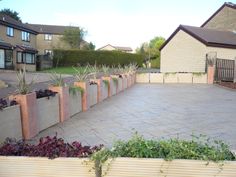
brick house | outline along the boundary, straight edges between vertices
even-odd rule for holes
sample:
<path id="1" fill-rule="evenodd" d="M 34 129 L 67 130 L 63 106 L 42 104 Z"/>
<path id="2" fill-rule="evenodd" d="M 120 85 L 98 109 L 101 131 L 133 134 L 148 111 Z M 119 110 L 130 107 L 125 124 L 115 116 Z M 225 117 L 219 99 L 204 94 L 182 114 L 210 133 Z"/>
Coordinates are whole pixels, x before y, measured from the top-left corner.
<path id="1" fill-rule="evenodd" d="M 35 71 L 36 67 L 35 66 L 35 60 L 37 51 L 36 44 L 36 35 L 39 34 L 28 25 L 17 21 L 10 17 L 3 14 L 0 14 L 0 69 L 21 69 L 24 64 L 25 64 L 27 70 L 31 71 Z"/>
<path id="2" fill-rule="evenodd" d="M 38 54 L 41 55 L 48 54 L 52 54 L 53 49 L 57 48 L 58 49 L 70 49 L 71 47 L 66 43 L 61 40 L 61 38 L 63 35 L 64 31 L 70 28 L 79 28 L 77 27 L 67 26 L 49 25 L 33 24 L 29 24 L 31 28 L 38 32 L 38 34 L 36 38 L 37 40 L 37 46 Z M 88 45 L 86 41 L 82 41 L 81 46 L 82 48 L 84 45 Z"/>
<path id="3" fill-rule="evenodd" d="M 235 60 L 236 56 L 236 5 L 232 3 L 225 3 L 207 20 L 205 21 L 201 27 L 197 27 L 182 25 L 178 27 L 160 48 L 161 58 L 161 63 L 160 68 L 161 72 L 205 72 L 206 60 L 206 56 L 213 53 L 219 58 Z"/>

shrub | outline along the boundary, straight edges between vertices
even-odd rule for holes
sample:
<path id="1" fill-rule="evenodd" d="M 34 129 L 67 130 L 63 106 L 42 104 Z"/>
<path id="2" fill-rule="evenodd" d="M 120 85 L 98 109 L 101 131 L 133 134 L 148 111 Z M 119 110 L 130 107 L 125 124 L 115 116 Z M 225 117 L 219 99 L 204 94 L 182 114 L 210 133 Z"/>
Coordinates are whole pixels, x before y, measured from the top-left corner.
<path id="1" fill-rule="evenodd" d="M 122 66 L 132 63 L 137 63 L 137 65 L 141 67 L 143 62 L 143 56 L 138 54 L 122 53 L 124 52 L 114 51 L 93 51 L 73 50 L 63 50 L 56 49 L 54 52 L 53 62 L 54 66 L 78 66 L 76 65 L 84 66 L 88 64 L 92 65 L 96 64 L 100 66 L 102 65 L 113 66 L 123 65 Z"/>
<path id="2" fill-rule="evenodd" d="M 118 141 L 113 147 L 110 153 L 114 157 L 124 157 L 147 158 L 163 158 L 167 160 L 178 159 L 187 159 L 202 160 L 211 161 L 234 160 L 236 158 L 233 153 L 229 150 L 229 146 L 225 144 L 221 141 L 212 141 L 208 138 L 202 135 L 198 137 L 194 136 L 191 141 L 176 139 L 162 140 L 156 141 L 158 140 L 145 140 L 141 135 L 135 134 L 130 140 L 126 141 Z"/>
<path id="3" fill-rule="evenodd" d="M 38 144 L 36 145 L 30 144 L 24 141 L 16 141 L 8 138 L 0 148 L 0 155 L 9 156 L 23 156 L 44 157 L 55 158 L 60 157 L 88 157 L 92 155 L 95 152 L 101 149 L 102 145 L 92 147 L 88 146 L 82 146 L 82 144 L 81 143 L 76 141 L 71 144 L 67 143 L 61 138 L 57 138 L 56 136 L 52 137 L 46 136 L 48 137 L 40 138 L 40 139 Z"/>

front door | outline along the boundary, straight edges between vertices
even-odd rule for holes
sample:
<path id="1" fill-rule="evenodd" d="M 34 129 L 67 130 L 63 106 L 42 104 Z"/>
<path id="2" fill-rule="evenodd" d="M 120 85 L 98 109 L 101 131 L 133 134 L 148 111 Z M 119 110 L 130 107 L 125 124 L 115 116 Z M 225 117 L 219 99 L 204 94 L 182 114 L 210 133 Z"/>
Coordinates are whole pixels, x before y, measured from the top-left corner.
<path id="1" fill-rule="evenodd" d="M 0 68 L 5 68 L 5 63 L 4 50 L 0 49 Z"/>

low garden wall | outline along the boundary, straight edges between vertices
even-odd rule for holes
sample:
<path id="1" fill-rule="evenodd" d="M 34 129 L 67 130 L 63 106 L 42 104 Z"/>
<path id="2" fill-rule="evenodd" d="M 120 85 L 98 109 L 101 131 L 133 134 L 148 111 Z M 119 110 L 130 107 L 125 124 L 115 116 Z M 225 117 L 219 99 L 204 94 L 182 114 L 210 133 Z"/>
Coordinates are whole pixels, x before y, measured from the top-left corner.
<path id="1" fill-rule="evenodd" d="M 205 73 L 137 73 L 136 76 L 136 82 L 139 83 L 157 83 L 161 84 L 166 83 L 180 83 L 199 84 L 207 84 L 207 74 Z"/>

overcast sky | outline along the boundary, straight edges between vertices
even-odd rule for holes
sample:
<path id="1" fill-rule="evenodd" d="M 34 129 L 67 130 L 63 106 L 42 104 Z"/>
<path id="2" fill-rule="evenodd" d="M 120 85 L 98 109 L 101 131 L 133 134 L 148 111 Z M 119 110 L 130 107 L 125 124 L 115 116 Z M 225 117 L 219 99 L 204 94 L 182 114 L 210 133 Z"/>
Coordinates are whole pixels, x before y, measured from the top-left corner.
<path id="1" fill-rule="evenodd" d="M 0 5 L 1 9 L 6 8 L 12 9 L 18 12 L 23 22 L 38 24 L 69 25 L 74 25 L 82 27 L 89 32 L 88 33 L 85 40 L 93 42 L 96 46 L 97 49 L 107 44 L 119 46 L 129 46 L 134 49 L 144 42 L 148 41 L 156 36 L 161 36 L 168 38 L 175 29 L 181 24 L 195 26 L 199 26 L 211 16 L 225 1 L 223 0 L 38 0 L 1 0 Z M 236 0 L 231 0 L 231 2 L 236 3 Z"/>

